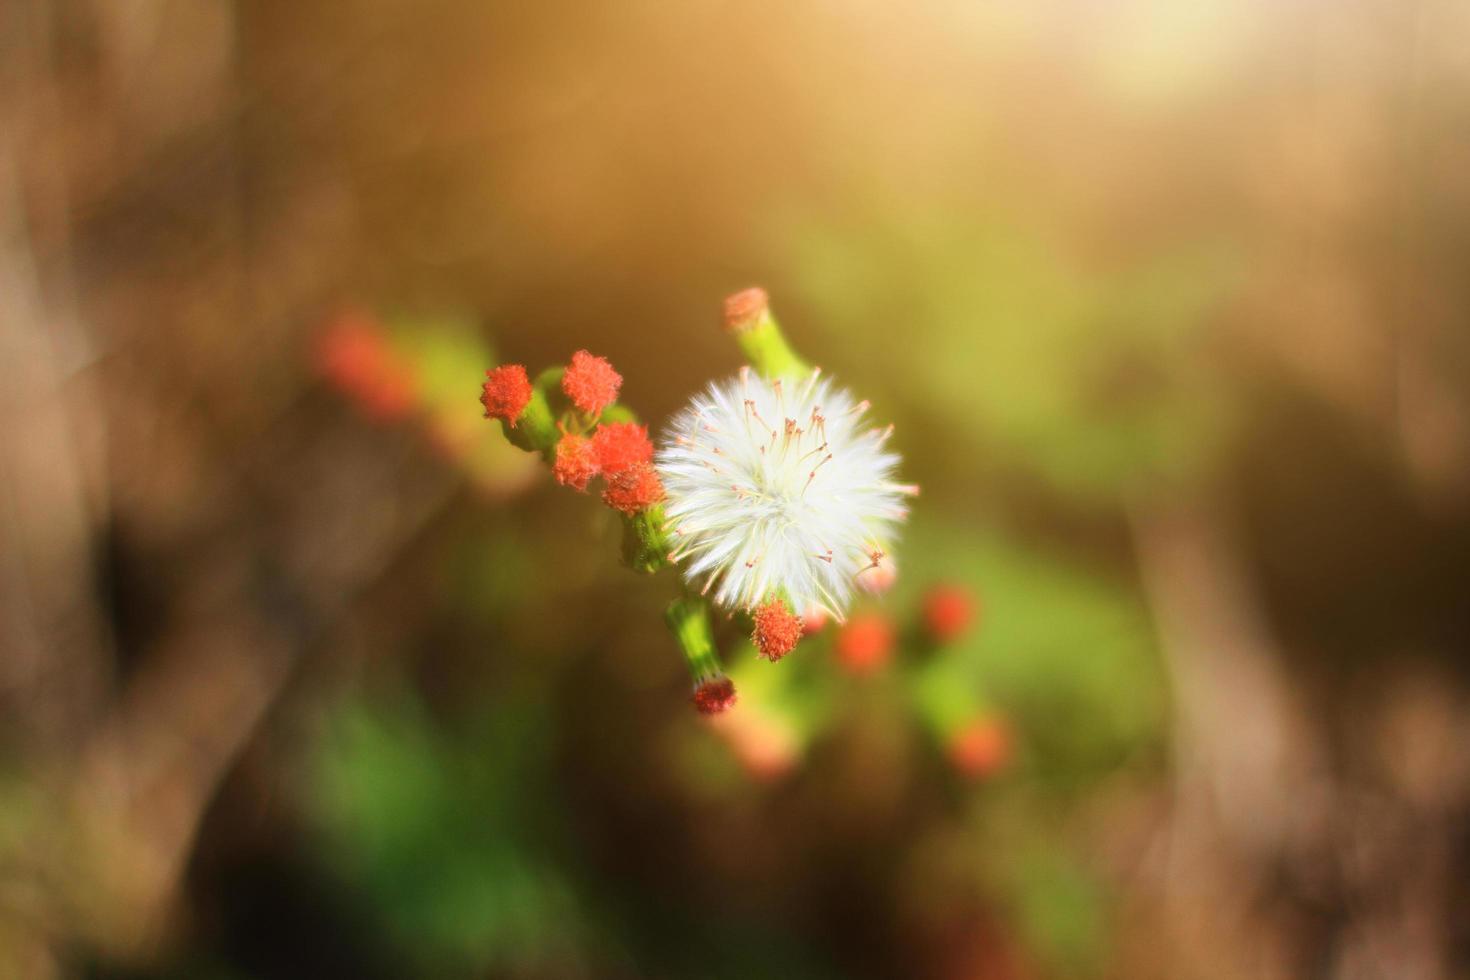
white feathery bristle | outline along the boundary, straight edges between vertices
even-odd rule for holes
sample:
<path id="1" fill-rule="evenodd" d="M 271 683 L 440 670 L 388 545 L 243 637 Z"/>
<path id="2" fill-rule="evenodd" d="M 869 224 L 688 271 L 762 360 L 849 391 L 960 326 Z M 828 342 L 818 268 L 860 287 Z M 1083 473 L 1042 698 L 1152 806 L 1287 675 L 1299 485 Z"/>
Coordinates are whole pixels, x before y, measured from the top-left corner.
<path id="1" fill-rule="evenodd" d="M 889 429 L 876 429 L 864 421 L 868 406 L 814 371 L 804 378 L 769 381 L 745 369 L 736 377 L 714 384 L 672 419 L 654 463 L 666 492 L 665 511 L 672 534 L 674 560 L 682 563 L 685 577 L 722 607 L 750 609 L 770 595 L 784 595 L 798 614 L 822 608 L 841 621 L 860 574 L 881 562 L 896 525 L 908 515 L 904 499 L 917 488 L 893 482 L 899 457 L 884 448 Z"/>

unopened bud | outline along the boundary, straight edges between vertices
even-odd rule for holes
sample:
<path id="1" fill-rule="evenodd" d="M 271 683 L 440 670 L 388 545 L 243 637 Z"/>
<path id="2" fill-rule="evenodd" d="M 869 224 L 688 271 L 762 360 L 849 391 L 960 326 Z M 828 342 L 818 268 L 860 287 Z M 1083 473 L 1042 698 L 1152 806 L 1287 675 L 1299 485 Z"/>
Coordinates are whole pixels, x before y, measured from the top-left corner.
<path id="1" fill-rule="evenodd" d="M 875 595 L 882 594 L 891 589 L 896 582 L 897 568 L 892 558 L 881 550 L 875 550 L 869 555 L 870 563 L 857 574 L 856 583 L 862 590 Z"/>
<path id="2" fill-rule="evenodd" d="M 726 676 L 721 674 L 705 679 L 696 685 L 691 699 L 697 710 L 703 715 L 716 715 L 725 712 L 736 703 L 737 695 L 734 683 Z"/>
<path id="3" fill-rule="evenodd" d="M 972 779 L 981 779 L 995 774 L 1009 764 L 1013 755 L 1013 740 L 1010 727 L 1002 716 L 988 715 L 969 722 L 950 737 L 947 749 L 950 760 L 960 774 Z"/>
<path id="4" fill-rule="evenodd" d="M 769 299 L 765 290 L 760 287 L 751 287 L 726 297 L 723 307 L 723 323 L 726 330 L 736 334 L 756 324 L 768 311 Z"/>
<path id="5" fill-rule="evenodd" d="M 819 606 L 813 605 L 808 607 L 803 617 L 803 635 L 813 635 L 824 629 L 828 622 L 829 616 L 826 610 Z"/>
<path id="6" fill-rule="evenodd" d="M 891 660 L 895 643 L 895 629 L 885 615 L 875 612 L 853 615 L 837 634 L 835 648 L 838 661 L 844 669 L 856 675 L 874 674 Z"/>
<path id="7" fill-rule="evenodd" d="M 950 643 L 962 636 L 969 628 L 975 616 L 975 603 L 969 592 L 959 585 L 941 584 L 930 589 L 923 601 L 923 618 L 926 630 L 935 642 L 942 644 Z"/>

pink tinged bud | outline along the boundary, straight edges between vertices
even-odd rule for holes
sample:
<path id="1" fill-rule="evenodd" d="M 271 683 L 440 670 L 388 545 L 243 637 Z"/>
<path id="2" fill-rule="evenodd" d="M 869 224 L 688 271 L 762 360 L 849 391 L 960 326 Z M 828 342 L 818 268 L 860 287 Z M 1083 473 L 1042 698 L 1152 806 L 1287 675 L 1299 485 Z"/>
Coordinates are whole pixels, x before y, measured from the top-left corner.
<path id="1" fill-rule="evenodd" d="M 642 463 L 651 463 L 654 449 L 648 437 L 646 427 L 631 422 L 602 424 L 593 436 L 592 445 L 597 464 L 603 473 L 610 474 L 622 472 Z"/>
<path id="2" fill-rule="evenodd" d="M 791 771 L 799 760 L 800 746 L 794 733 L 789 726 L 756 711 L 730 712 L 712 720 L 712 727 L 727 744 L 745 771 L 754 779 L 767 782 L 777 780 Z"/>
<path id="3" fill-rule="evenodd" d="M 742 331 L 752 326 L 767 312 L 769 301 L 766 291 L 759 287 L 751 287 L 726 297 L 723 307 L 723 323 L 726 330 L 734 333 Z"/>
<path id="4" fill-rule="evenodd" d="M 595 415 L 616 401 L 623 379 L 606 358 L 593 355 L 585 350 L 578 350 L 573 356 L 569 365 L 563 373 L 562 386 L 564 393 L 580 411 L 590 415 Z"/>
<path id="5" fill-rule="evenodd" d="M 1014 743 L 1010 726 L 1002 716 L 988 715 L 973 720 L 955 732 L 949 739 L 946 752 L 952 764 L 961 775 L 971 779 L 981 779 L 994 775 L 1006 767 L 1014 756 Z"/>
<path id="6" fill-rule="evenodd" d="M 639 463 L 629 469 L 607 476 L 602 499 L 608 506 L 631 516 L 646 510 L 664 499 L 664 489 L 652 465 L 648 463 Z"/>
<path id="7" fill-rule="evenodd" d="M 828 622 L 829 617 L 827 611 L 821 607 L 813 605 L 809 607 L 803 617 L 803 635 L 813 635 L 824 629 Z"/>
<path id="8" fill-rule="evenodd" d="M 481 401 L 484 408 L 484 418 L 500 418 L 512 428 L 531 400 L 532 390 L 525 366 L 511 363 L 488 371 L 482 389 Z"/>
<path id="9" fill-rule="evenodd" d="M 562 436 L 556 447 L 553 474 L 558 482 L 584 493 L 588 483 L 598 473 L 599 469 L 591 440 L 578 435 L 568 434 Z"/>
<path id="10" fill-rule="evenodd" d="M 965 634 L 975 619 L 976 603 L 967 590 L 958 585 L 942 584 L 931 588 L 923 600 L 923 618 L 926 630 L 937 643 L 943 644 L 953 642 Z"/>
<path id="11" fill-rule="evenodd" d="M 729 678 L 723 675 L 703 679 L 696 687 L 691 699 L 697 710 L 703 715 L 718 715 L 728 710 L 736 703 L 737 697 L 735 686 Z"/>
<path id="12" fill-rule="evenodd" d="M 895 643 L 895 630 L 888 618 L 879 612 L 856 614 L 838 631 L 835 643 L 836 656 L 840 665 L 853 675 L 868 675 L 878 671 L 888 664 L 892 657 Z"/>
<path id="13" fill-rule="evenodd" d="M 753 642 L 761 655 L 774 662 L 791 652 L 800 640 L 803 632 L 803 621 L 790 610 L 784 601 L 773 597 L 758 607 L 754 614 Z"/>
<path id="14" fill-rule="evenodd" d="M 869 553 L 869 563 L 857 573 L 856 580 L 858 586 L 868 593 L 877 595 L 887 592 L 895 584 L 897 576 L 897 568 L 892 558 L 881 550 L 876 548 Z"/>

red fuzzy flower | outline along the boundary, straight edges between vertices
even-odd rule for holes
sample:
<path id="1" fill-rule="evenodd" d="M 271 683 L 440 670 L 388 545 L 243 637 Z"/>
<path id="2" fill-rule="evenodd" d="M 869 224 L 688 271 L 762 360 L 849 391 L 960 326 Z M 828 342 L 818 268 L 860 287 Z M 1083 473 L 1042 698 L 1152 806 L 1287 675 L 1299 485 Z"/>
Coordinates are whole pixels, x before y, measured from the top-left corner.
<path id="1" fill-rule="evenodd" d="M 556 446 L 553 474 L 559 483 L 584 492 L 589 481 L 598 474 L 599 468 L 592 442 L 585 437 L 573 434 L 564 434 Z"/>
<path id="2" fill-rule="evenodd" d="M 872 673 L 886 665 L 891 658 L 895 640 L 895 631 L 887 617 L 879 613 L 864 613 L 853 616 L 840 630 L 836 637 L 835 648 L 839 663 L 849 672 L 859 675 Z"/>
<path id="3" fill-rule="evenodd" d="M 664 496 L 664 490 L 651 463 L 639 463 L 623 471 L 608 476 L 602 498 L 607 505 L 628 515 L 633 515 L 645 510 L 662 500 Z"/>
<path id="4" fill-rule="evenodd" d="M 702 680 L 697 686 L 692 696 L 692 701 L 699 712 L 706 715 L 721 714 L 733 706 L 737 699 L 736 689 L 732 681 L 723 674 Z"/>
<path id="5" fill-rule="evenodd" d="M 724 300 L 723 319 L 725 329 L 733 333 L 751 327 L 768 308 L 768 296 L 764 289 L 757 287 L 752 287 L 730 295 Z"/>
<path id="6" fill-rule="evenodd" d="M 509 364 L 487 371 L 480 401 L 485 408 L 484 418 L 501 418 L 513 428 L 531 399 L 532 389 L 525 367 L 517 364 Z"/>
<path id="7" fill-rule="evenodd" d="M 1010 727 L 1003 717 L 991 715 L 973 720 L 952 734 L 947 744 L 947 753 L 951 762 L 960 773 L 968 778 L 979 779 L 994 774 L 1006 766 L 1013 756 L 1013 740 Z"/>
<path id="8" fill-rule="evenodd" d="M 589 414 L 596 414 L 616 401 L 621 384 L 622 378 L 605 358 L 593 355 L 585 350 L 578 350 L 572 357 L 571 362 L 563 374 L 562 387 L 565 394 L 580 411 Z"/>
<path id="9" fill-rule="evenodd" d="M 803 634 L 804 624 L 802 618 L 795 615 L 780 598 L 772 598 L 757 608 L 754 615 L 754 628 L 752 639 L 760 654 L 774 662 L 780 659 L 793 650 Z"/>
<path id="10" fill-rule="evenodd" d="M 597 464 L 605 474 L 619 473 L 641 463 L 651 462 L 654 448 L 647 435 L 647 428 L 630 422 L 604 424 L 600 426 L 593 437 L 592 444 Z"/>
<path id="11" fill-rule="evenodd" d="M 963 635 L 972 623 L 975 613 L 975 604 L 969 593 L 959 585 L 939 585 L 932 588 L 925 597 L 923 603 L 923 617 L 926 629 L 935 641 L 942 644 L 951 642 Z"/>

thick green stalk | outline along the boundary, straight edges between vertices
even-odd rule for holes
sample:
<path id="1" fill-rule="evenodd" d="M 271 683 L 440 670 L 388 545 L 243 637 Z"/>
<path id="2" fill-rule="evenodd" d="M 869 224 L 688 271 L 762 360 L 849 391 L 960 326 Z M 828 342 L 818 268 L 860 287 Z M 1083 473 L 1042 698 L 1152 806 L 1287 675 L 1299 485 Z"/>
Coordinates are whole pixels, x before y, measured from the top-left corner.
<path id="1" fill-rule="evenodd" d="M 709 618 L 708 603 L 698 596 L 685 596 L 671 602 L 666 612 L 666 621 L 680 646 L 691 674 L 696 683 L 721 675 L 723 670 L 716 654 Z"/>
<path id="2" fill-rule="evenodd" d="M 762 309 L 759 314 L 733 331 L 736 340 L 746 358 L 759 374 L 770 379 L 802 376 L 810 372 L 811 368 L 791 347 L 769 309 Z"/>
<path id="3" fill-rule="evenodd" d="M 644 511 L 623 517 L 623 558 L 626 565 L 635 571 L 652 574 L 669 565 L 668 556 L 672 548 L 672 543 L 663 528 L 665 521 L 662 505 L 655 505 Z"/>

